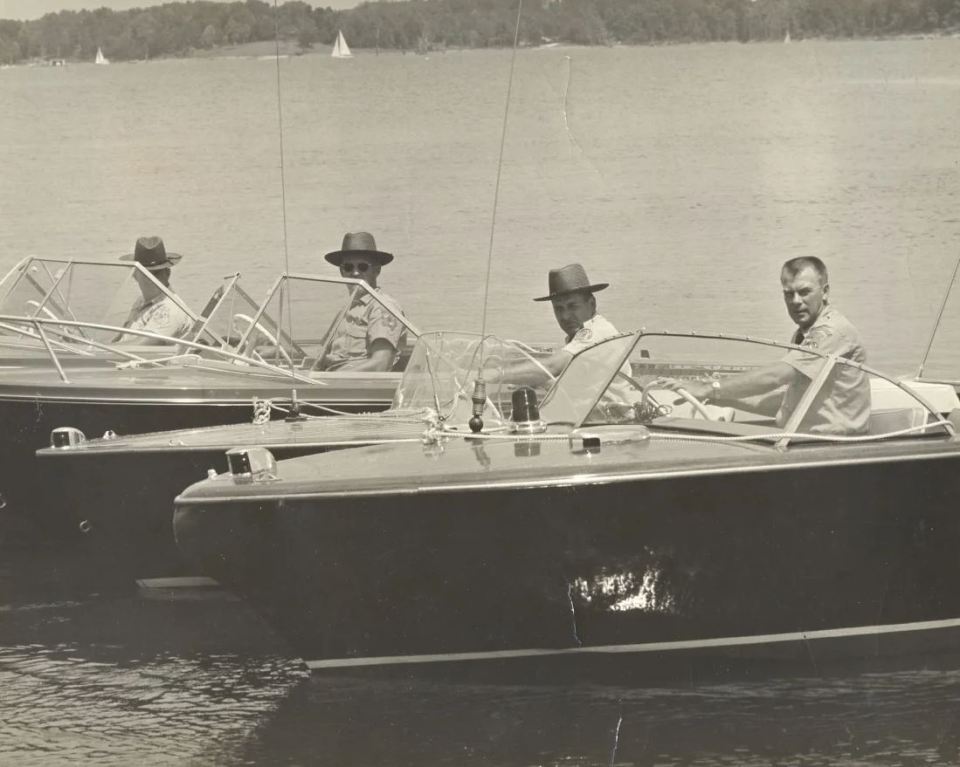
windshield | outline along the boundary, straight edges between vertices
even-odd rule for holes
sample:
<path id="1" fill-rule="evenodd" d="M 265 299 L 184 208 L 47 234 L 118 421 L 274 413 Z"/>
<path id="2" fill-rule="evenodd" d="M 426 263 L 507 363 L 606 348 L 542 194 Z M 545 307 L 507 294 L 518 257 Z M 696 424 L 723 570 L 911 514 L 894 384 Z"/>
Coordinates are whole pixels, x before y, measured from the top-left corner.
<path id="1" fill-rule="evenodd" d="M 501 373 L 510 366 L 547 357 L 549 352 L 531 348 L 519 342 L 470 333 L 448 332 L 424 333 L 417 342 L 394 398 L 393 407 L 397 409 L 434 409 L 446 422 L 464 424 L 471 418 L 474 383 L 482 369 L 485 382 L 502 378 Z M 486 425 L 509 417 L 513 387 L 505 382 L 486 384 L 487 405 L 484 415 Z"/>
<path id="2" fill-rule="evenodd" d="M 202 318 L 167 288 L 156 281 L 148 272 L 132 262 L 92 262 L 31 257 L 23 261 L 5 277 L 0 288 L 0 341 L 8 343 L 37 342 L 37 324 L 22 320 L 37 319 L 51 339 L 63 344 L 91 347 L 131 342 L 117 333 L 130 319 L 133 309 L 144 299 L 134 275 L 153 285 L 158 295 L 164 296 L 184 316 L 181 331 L 175 338 L 198 338 L 205 335 Z"/>
<path id="3" fill-rule="evenodd" d="M 355 312 L 376 313 L 379 323 L 392 329 L 397 342 L 396 355 L 392 370 L 399 371 L 405 368 L 419 332 L 390 298 L 359 280 L 305 275 L 282 275 L 273 285 L 259 308 L 236 304 L 224 309 L 218 316 L 218 327 L 225 327 L 225 333 L 240 353 L 247 354 L 255 352 L 269 362 L 281 365 L 293 364 L 300 369 L 314 371 L 336 370 L 335 360 L 345 339 L 355 334 L 350 326 L 351 317 Z M 353 342 L 363 344 L 365 339 L 360 337 Z"/>
<path id="4" fill-rule="evenodd" d="M 958 405 L 952 387 L 898 383 L 862 365 L 812 349 L 756 339 L 686 334 L 640 332 L 608 339 L 575 355 L 541 405 L 541 417 L 550 423 L 563 423 L 575 426 L 632 423 L 643 423 L 662 427 L 733 435 L 764 434 L 787 442 L 796 435 L 848 437 L 932 433 L 923 427 Z M 690 382 L 709 383 L 773 369 L 789 372 L 788 384 L 736 400 L 700 401 L 661 384 L 663 378 Z"/>

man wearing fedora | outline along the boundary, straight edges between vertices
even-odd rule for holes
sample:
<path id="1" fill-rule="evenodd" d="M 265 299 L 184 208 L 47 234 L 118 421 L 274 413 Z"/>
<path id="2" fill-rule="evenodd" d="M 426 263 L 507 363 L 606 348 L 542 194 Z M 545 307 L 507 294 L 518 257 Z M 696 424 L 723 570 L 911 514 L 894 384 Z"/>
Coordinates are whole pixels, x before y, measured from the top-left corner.
<path id="1" fill-rule="evenodd" d="M 147 331 L 171 338 L 184 337 L 192 328 L 194 320 L 173 297 L 172 289 L 166 294 L 157 283 L 169 289 L 170 269 L 183 258 L 180 254 L 167 252 L 162 239 L 155 236 L 137 238 L 133 253 L 122 256 L 121 260 L 134 261 L 151 273 L 153 281 L 139 270 L 134 270 L 134 277 L 142 294 L 134 304 L 124 324 L 127 329 Z M 133 343 L 151 345 L 163 343 L 161 340 L 133 334 L 125 334 L 118 339 L 122 343 Z"/>
<path id="2" fill-rule="evenodd" d="M 608 283 L 591 284 L 582 264 L 575 263 L 556 269 L 550 270 L 548 274 L 548 295 L 532 299 L 539 302 L 550 301 L 557 321 L 565 335 L 564 346 L 540 362 L 554 377 L 560 374 L 576 353 L 608 338 L 618 335 L 619 331 L 606 319 L 597 312 L 595 293 L 608 287 Z M 505 379 L 512 383 L 538 385 L 544 383 L 545 376 L 542 368 L 528 362 L 521 362 L 511 366 L 499 375 L 495 375 L 491 380 Z"/>
<path id="3" fill-rule="evenodd" d="M 366 291 L 354 289 L 351 303 L 337 326 L 321 364 L 323 370 L 390 371 L 399 359 L 406 332 L 404 324 Z M 393 261 L 393 255 L 378 249 L 373 235 L 366 232 L 352 232 L 344 235 L 341 249 L 326 254 L 324 259 L 339 268 L 342 277 L 362 280 L 400 310 L 397 302 L 377 288 L 377 279 L 383 266 Z"/>

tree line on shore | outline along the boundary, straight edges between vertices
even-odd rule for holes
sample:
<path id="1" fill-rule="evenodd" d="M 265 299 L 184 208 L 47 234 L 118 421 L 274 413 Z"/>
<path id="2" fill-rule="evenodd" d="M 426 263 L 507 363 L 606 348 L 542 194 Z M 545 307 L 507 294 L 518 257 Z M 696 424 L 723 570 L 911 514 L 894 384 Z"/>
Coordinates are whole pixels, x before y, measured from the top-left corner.
<path id="1" fill-rule="evenodd" d="M 338 11 L 293 0 L 276 7 L 262 0 L 249 0 L 226 3 L 198 0 L 123 11 L 105 9 L 50 13 L 35 21 L 0 20 L 0 63 L 11 64 L 33 60 L 92 60 L 99 47 L 111 60 L 134 60 L 186 55 L 223 46 L 278 39 L 307 51 L 317 44 L 330 45 L 341 28 L 353 47 L 420 51 L 513 46 L 518 0 L 401 0 L 365 2 L 353 9 Z M 910 34 L 934 34 L 960 29 L 960 0 L 526 0 L 520 24 L 520 45 L 531 46 L 552 42 L 583 45 L 652 44 L 704 41 L 758 41 L 782 39 L 876 37 Z"/>

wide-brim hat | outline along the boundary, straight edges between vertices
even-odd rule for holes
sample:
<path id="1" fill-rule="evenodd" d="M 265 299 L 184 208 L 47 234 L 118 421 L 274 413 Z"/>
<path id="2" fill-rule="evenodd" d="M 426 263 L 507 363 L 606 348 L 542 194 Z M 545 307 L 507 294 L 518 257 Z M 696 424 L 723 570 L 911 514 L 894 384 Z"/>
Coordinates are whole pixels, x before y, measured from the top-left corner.
<path id="1" fill-rule="evenodd" d="M 180 261 L 182 257 L 180 254 L 166 251 L 162 238 L 154 236 L 140 237 L 136 242 L 135 249 L 133 253 L 122 256 L 120 260 L 129 261 L 135 261 L 150 271 L 155 271 L 172 267 Z"/>
<path id="2" fill-rule="evenodd" d="M 575 263 L 556 269 L 550 270 L 548 276 L 548 285 L 549 295 L 532 299 L 536 301 L 547 301 L 573 293 L 582 291 L 595 292 L 608 288 L 609 283 L 601 283 L 591 284 L 582 265 Z"/>
<path id="3" fill-rule="evenodd" d="M 373 235 L 366 232 L 345 233 L 341 249 L 327 253 L 324 259 L 338 267 L 345 257 L 362 255 L 369 258 L 382 266 L 392 261 L 394 257 L 391 253 L 378 250 Z"/>

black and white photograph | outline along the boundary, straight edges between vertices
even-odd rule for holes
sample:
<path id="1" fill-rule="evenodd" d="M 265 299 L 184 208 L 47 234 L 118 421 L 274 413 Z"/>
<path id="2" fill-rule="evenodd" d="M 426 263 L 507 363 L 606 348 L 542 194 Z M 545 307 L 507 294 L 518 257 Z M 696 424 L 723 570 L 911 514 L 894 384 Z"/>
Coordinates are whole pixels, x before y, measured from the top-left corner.
<path id="1" fill-rule="evenodd" d="M 0 765 L 484 767 L 951 767 L 960 756 L 960 0 L 128 0 L 0 0 Z"/>

